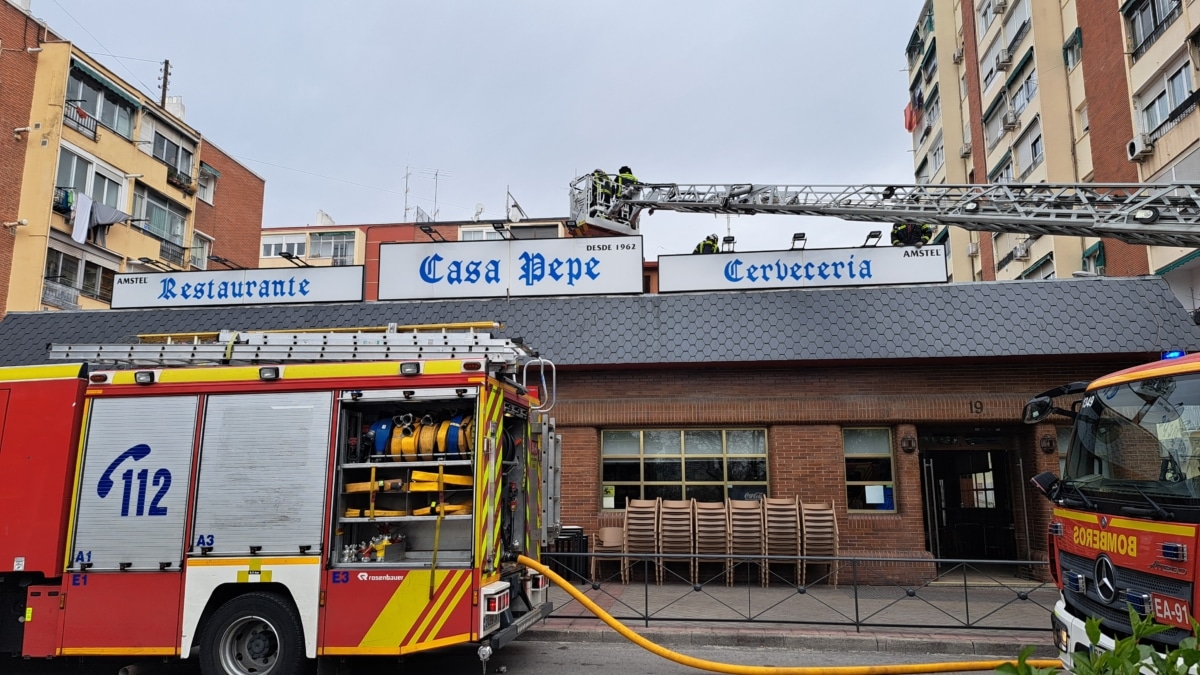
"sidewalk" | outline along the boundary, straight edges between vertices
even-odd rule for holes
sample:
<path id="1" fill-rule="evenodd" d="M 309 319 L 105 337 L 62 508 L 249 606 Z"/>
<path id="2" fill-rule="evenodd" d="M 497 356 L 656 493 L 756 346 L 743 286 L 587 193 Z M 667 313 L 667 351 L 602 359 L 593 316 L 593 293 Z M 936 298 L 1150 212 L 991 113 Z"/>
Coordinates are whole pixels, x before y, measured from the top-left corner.
<path id="1" fill-rule="evenodd" d="M 768 612 L 756 612 L 754 621 L 733 620 L 736 614 L 722 598 L 691 596 L 689 587 L 670 587 L 606 584 L 598 592 L 587 586 L 576 586 L 600 606 L 621 616 L 637 615 L 647 605 L 652 616 L 671 619 L 663 620 L 621 619 L 631 630 L 657 644 L 686 653 L 689 645 L 787 648 L 821 651 L 869 651 L 1016 658 L 1023 646 L 1036 646 L 1036 658 L 1057 657 L 1049 627 L 1049 613 L 1043 605 L 1021 606 L 1019 624 L 1046 630 L 950 629 L 921 628 L 946 623 L 946 611 L 927 601 L 904 602 L 902 611 L 876 623 L 898 623 L 909 627 L 855 626 L 771 623 L 769 619 L 819 621 L 816 611 L 837 610 L 829 603 L 837 597 L 838 589 L 813 589 L 809 596 L 797 596 L 801 599 L 766 597 Z M 559 642 L 619 642 L 627 639 L 598 619 L 556 586 L 551 589 L 556 614 L 527 631 L 520 639 Z M 732 594 L 747 595 L 747 589 L 729 589 Z M 901 606 L 894 600 L 888 605 L 877 602 L 875 607 Z M 627 594 L 639 597 L 622 600 Z"/>

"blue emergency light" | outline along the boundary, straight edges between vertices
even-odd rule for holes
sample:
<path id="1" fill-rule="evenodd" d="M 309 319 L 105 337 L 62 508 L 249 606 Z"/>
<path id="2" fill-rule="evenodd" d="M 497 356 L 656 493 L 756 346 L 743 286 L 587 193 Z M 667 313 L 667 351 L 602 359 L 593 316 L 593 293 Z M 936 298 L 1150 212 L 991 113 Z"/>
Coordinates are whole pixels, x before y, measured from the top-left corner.
<path id="1" fill-rule="evenodd" d="M 1161 358 L 1165 360 L 1179 358 L 1185 356 L 1187 352 L 1183 350 L 1169 350 L 1163 352 Z"/>

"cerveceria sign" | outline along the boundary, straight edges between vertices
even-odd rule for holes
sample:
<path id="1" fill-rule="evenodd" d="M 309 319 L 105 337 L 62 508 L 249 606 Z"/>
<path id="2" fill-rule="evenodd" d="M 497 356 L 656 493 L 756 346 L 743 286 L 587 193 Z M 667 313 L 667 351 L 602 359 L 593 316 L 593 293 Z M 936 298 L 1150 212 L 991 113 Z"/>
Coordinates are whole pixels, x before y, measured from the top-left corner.
<path id="1" fill-rule="evenodd" d="M 944 246 L 919 247 L 868 247 L 845 249 L 796 250 L 668 256 L 659 256 L 659 292 L 673 292 L 719 290 L 746 290 L 776 288 L 856 286 L 947 282 L 948 278 Z"/>
<path id="2" fill-rule="evenodd" d="M 116 275 L 111 308 L 206 306 L 211 305 L 272 304 L 347 301 L 361 301 L 363 297 L 363 268 L 358 266 L 320 268 L 291 268 L 128 274 Z"/>

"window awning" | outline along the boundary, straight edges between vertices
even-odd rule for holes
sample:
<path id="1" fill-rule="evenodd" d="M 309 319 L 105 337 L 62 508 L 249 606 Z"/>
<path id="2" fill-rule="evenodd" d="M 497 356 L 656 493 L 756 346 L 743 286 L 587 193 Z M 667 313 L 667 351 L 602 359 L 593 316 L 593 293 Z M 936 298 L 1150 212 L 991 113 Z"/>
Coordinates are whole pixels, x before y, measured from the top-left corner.
<path id="1" fill-rule="evenodd" d="M 1002 102 L 1006 100 L 1006 92 L 1002 89 L 993 100 L 984 113 L 982 119 L 985 125 L 989 119 L 990 119 Z"/>
<path id="2" fill-rule="evenodd" d="M 1027 278 L 1032 274 L 1045 262 L 1053 259 L 1053 250 L 1035 261 L 1026 268 L 1018 275 L 1017 279 L 1023 279 Z"/>
<path id="3" fill-rule="evenodd" d="M 204 172 L 208 173 L 218 178 L 222 177 L 221 176 L 220 172 L 205 162 L 201 161 L 200 164 L 200 170 Z"/>
<path id="4" fill-rule="evenodd" d="M 1033 55 L 1033 47 L 1030 47 L 1018 63 L 1011 69 L 1010 74 L 1003 85 L 1007 89 L 1013 82 L 1017 80 L 1022 73 L 1022 71 L 1029 63 L 1032 59 Z"/>
<path id="5" fill-rule="evenodd" d="M 71 60 L 71 65 L 95 80 L 104 87 L 133 106 L 135 110 L 141 109 L 141 104 L 140 100 L 127 92 L 121 87 L 117 85 L 99 72 L 81 60 L 73 57 Z"/>
<path id="6" fill-rule="evenodd" d="M 1011 158 L 1012 152 L 1010 148 L 994 166 L 992 170 L 989 171 L 988 176 L 989 182 L 994 182 L 995 177 L 998 175 L 1005 165 Z"/>

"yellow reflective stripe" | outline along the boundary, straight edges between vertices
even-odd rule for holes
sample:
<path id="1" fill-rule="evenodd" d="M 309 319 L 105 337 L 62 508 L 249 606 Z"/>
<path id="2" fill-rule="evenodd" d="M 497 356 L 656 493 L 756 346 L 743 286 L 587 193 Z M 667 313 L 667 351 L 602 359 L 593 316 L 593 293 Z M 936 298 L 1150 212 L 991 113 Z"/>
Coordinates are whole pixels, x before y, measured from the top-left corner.
<path id="1" fill-rule="evenodd" d="M 1174 360 L 1166 360 L 1159 366 L 1140 368 L 1134 372 L 1104 376 L 1092 382 L 1087 391 L 1093 391 L 1100 388 L 1141 380 L 1167 376 L 1185 374 L 1200 371 L 1200 362 L 1194 361 L 1181 362 Z"/>
<path id="2" fill-rule="evenodd" d="M 422 374 L 457 374 L 462 372 L 462 360 L 438 360 L 436 361 L 428 361 L 423 363 L 422 370 Z"/>
<path id="3" fill-rule="evenodd" d="M 1109 522 L 1109 527 L 1118 527 L 1142 531 L 1190 537 L 1195 536 L 1196 531 L 1195 527 L 1156 522 L 1147 522 L 1131 520 L 1123 518 L 1112 518 Z"/>
<path id="4" fill-rule="evenodd" d="M 80 430 L 72 493 L 66 542 L 66 548 L 64 554 L 64 570 L 70 568 L 73 563 L 73 541 L 75 533 L 76 518 L 81 484 L 81 469 L 84 458 L 84 451 L 92 403 L 91 399 L 85 399 Z"/>
<path id="5" fill-rule="evenodd" d="M 86 647 L 82 648 L 62 648 L 56 652 L 61 656 L 84 656 L 89 655 L 100 656 L 143 655 L 170 656 L 178 654 L 178 648 L 174 647 L 113 647 L 107 648 Z"/>
<path id="6" fill-rule="evenodd" d="M 1079 512 L 1056 508 L 1052 510 L 1054 516 L 1093 524 L 1098 524 L 1098 516 L 1095 514 Z"/>
<path id="7" fill-rule="evenodd" d="M 64 379 L 78 379 L 82 377 L 85 365 L 77 363 L 53 365 L 0 367 L 0 381 L 18 381 Z"/>
<path id="8" fill-rule="evenodd" d="M 307 557 L 267 557 L 245 558 L 222 558 L 196 557 L 187 559 L 186 566 L 209 567 L 247 566 L 253 569 L 259 569 L 264 565 L 274 566 L 279 565 L 318 565 L 321 560 L 319 556 L 309 556 Z"/>

